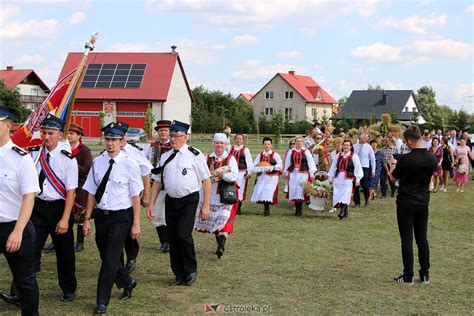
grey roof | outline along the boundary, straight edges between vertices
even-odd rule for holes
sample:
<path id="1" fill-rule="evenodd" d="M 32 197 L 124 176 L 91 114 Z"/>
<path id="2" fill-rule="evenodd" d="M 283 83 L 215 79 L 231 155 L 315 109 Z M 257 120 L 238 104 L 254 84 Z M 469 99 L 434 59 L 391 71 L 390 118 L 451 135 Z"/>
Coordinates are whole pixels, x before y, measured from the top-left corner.
<path id="1" fill-rule="evenodd" d="M 413 90 L 353 90 L 345 105 L 343 110 L 334 117 L 336 119 L 340 119 L 344 117 L 347 119 L 366 119 L 368 120 L 372 118 L 380 120 L 383 113 L 387 113 L 396 112 L 398 120 L 411 120 L 414 114 L 411 112 L 402 112 L 410 97 L 413 96 L 416 105 L 418 109 L 418 115 L 422 114 L 421 113 L 414 94 Z M 384 93 L 386 96 L 386 102 L 384 102 Z"/>

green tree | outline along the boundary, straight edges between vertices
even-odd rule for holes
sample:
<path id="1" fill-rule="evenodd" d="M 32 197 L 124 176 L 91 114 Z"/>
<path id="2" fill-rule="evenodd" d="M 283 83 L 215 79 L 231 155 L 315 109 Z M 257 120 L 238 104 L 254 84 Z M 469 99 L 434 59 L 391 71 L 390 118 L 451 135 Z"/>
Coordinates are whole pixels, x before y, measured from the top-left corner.
<path id="1" fill-rule="evenodd" d="M 99 114 L 99 124 L 101 131 L 105 126 L 105 121 L 106 113 L 104 111 L 100 111 Z M 102 137 L 100 137 L 100 144 L 102 144 Z"/>
<path id="2" fill-rule="evenodd" d="M 275 140 L 275 144 L 279 145 L 280 141 L 280 137 L 283 132 L 285 128 L 286 123 L 286 119 L 282 111 L 280 110 L 275 113 L 274 113 L 272 121 L 272 126 L 274 134 Z"/>
<path id="3" fill-rule="evenodd" d="M 153 129 L 153 123 L 155 120 L 153 113 L 152 108 L 149 104 L 148 106 L 145 115 L 145 120 L 144 129 L 148 136 L 148 138 L 151 138 L 152 133 Z"/>
<path id="4" fill-rule="evenodd" d="M 382 90 L 384 89 L 380 86 L 381 85 L 377 83 L 375 86 L 373 86 L 370 84 L 368 84 L 368 86 L 367 90 L 371 91 L 376 90 Z"/>
<path id="5" fill-rule="evenodd" d="M 348 99 L 348 97 L 346 96 L 342 96 L 344 97 L 339 98 L 338 103 L 339 112 L 343 111 Z"/>
<path id="6" fill-rule="evenodd" d="M 17 119 L 16 117 L 16 122 L 22 122 L 26 120 L 31 113 L 31 110 L 30 110 L 24 106 L 21 100 L 20 94 L 17 89 L 10 89 L 5 86 L 4 81 L 0 81 L 0 101 L 5 105 L 14 108 L 16 113 Z"/>
<path id="7" fill-rule="evenodd" d="M 255 127 L 252 106 L 247 102 L 235 98 L 229 94 L 225 94 L 220 91 L 212 91 L 205 89 L 202 85 L 193 89 L 193 94 L 195 101 L 192 108 L 192 117 L 193 131 L 210 133 L 223 131 L 224 123 L 231 123 L 233 132 L 242 133 L 250 133 L 254 131 Z"/>

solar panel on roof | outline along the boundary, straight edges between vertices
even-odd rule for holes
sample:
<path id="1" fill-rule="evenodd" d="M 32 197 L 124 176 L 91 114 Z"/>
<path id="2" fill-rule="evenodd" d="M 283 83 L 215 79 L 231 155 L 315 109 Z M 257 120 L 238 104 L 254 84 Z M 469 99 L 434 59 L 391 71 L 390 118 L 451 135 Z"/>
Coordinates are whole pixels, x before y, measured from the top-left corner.
<path id="1" fill-rule="evenodd" d="M 84 88 L 140 88 L 144 73 L 146 68 L 146 64 L 89 64 L 88 68 L 82 82 L 81 87 Z"/>

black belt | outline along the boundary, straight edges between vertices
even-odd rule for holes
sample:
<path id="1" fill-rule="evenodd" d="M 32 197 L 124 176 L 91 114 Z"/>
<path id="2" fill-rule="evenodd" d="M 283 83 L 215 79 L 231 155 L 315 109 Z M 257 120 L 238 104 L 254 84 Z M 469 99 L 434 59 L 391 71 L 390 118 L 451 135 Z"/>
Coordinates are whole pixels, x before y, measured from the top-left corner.
<path id="1" fill-rule="evenodd" d="M 35 203 L 41 203 L 47 205 L 55 206 L 56 205 L 64 204 L 65 202 L 65 200 L 61 199 L 49 201 L 43 200 L 39 198 L 35 198 Z"/>
<path id="2" fill-rule="evenodd" d="M 131 206 L 130 208 L 117 210 L 107 210 L 97 209 L 99 208 L 95 209 L 100 213 L 107 216 L 111 216 L 119 214 L 125 212 L 133 210 Z"/>
<path id="3" fill-rule="evenodd" d="M 166 197 L 169 199 L 176 201 L 183 200 L 191 198 L 194 198 L 196 195 L 199 196 L 199 191 L 194 191 L 196 192 L 193 192 L 185 196 L 177 198 L 172 197 L 167 194 Z"/>

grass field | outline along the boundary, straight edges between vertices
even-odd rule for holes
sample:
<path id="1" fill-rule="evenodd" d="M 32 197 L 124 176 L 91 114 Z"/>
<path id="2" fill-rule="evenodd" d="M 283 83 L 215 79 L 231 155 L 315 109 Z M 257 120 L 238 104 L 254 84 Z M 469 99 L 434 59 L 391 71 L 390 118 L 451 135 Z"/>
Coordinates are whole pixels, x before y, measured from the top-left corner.
<path id="1" fill-rule="evenodd" d="M 254 306 L 270 308 L 272 313 L 285 315 L 290 314 L 471 314 L 474 310 L 474 286 L 472 272 L 474 254 L 473 241 L 473 200 L 474 184 L 470 181 L 463 194 L 454 192 L 454 185 L 449 187 L 450 192 L 432 194 L 428 232 L 431 250 L 431 284 L 410 286 L 394 284 L 391 279 L 402 271 L 400 244 L 396 221 L 395 200 L 390 198 L 376 200 L 367 207 L 350 209 L 349 220 L 340 221 L 335 214 L 313 211 L 304 206 L 302 218 L 295 218 L 293 207 L 280 195 L 280 204 L 271 208 L 271 217 L 262 217 L 262 206 L 244 202 L 243 214 L 236 218 L 235 232 L 228 240 L 224 256 L 219 261 L 213 253 L 215 248 L 214 236 L 194 232 L 198 263 L 198 281 L 191 286 L 170 287 L 166 284 L 173 276 L 170 269 L 168 255 L 157 252 L 158 240 L 153 226 L 142 212 L 142 233 L 137 269 L 133 274 L 139 283 L 130 301 L 119 301 L 120 290 L 114 288 L 108 310 L 109 314 L 204 314 L 205 304 L 225 306 Z M 91 314 L 95 306 L 96 285 L 100 261 L 93 237 L 86 240 L 86 249 L 76 256 L 78 286 L 76 301 L 62 304 L 59 300 L 61 292 L 57 284 L 55 253 L 44 253 L 41 272 L 38 276 L 40 291 L 40 313 L 44 315 L 55 314 Z M 0 273 L 0 291 L 8 291 L 11 277 L 5 260 L 1 258 Z M 20 311 L 0 302 L 0 314 L 11 314 Z M 197 145 L 205 152 L 210 148 Z"/>

